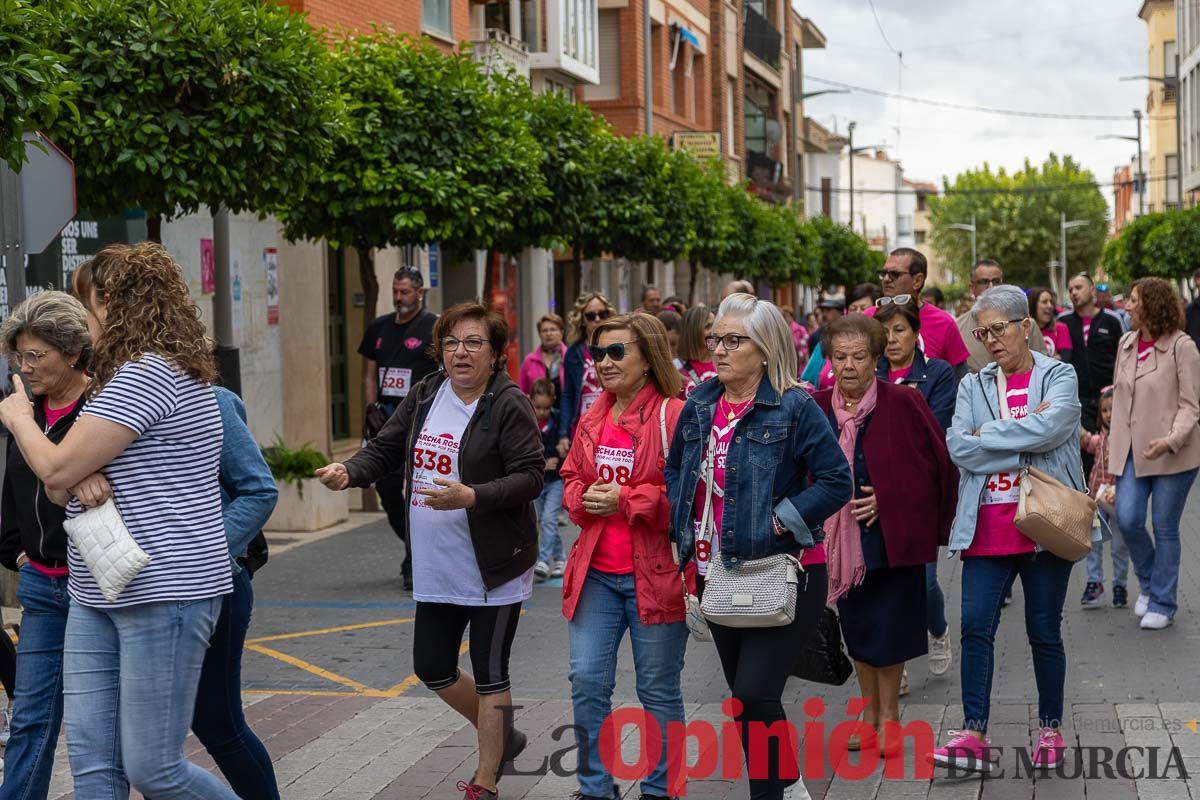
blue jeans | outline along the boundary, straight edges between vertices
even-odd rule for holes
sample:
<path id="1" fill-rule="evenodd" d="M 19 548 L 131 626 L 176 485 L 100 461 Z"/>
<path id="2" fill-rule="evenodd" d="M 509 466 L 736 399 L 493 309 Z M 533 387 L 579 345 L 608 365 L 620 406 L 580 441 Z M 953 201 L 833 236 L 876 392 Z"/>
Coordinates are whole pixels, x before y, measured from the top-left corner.
<path id="1" fill-rule="evenodd" d="M 536 508 L 540 530 L 540 542 L 539 559 L 552 567 L 555 561 L 564 561 L 564 551 L 562 539 L 558 526 L 563 499 L 564 482 L 560 479 L 545 483 L 536 503 Z"/>
<path id="2" fill-rule="evenodd" d="M 926 564 L 926 597 L 927 629 L 929 634 L 939 638 L 945 634 L 948 628 L 948 624 L 945 614 L 945 596 L 938 579 L 938 558 Z"/>
<path id="3" fill-rule="evenodd" d="M 193 601 L 162 601 L 115 609 L 98 609 L 71 602 L 65 637 L 64 687 L 66 736 L 76 796 L 82 798 L 125 798 L 131 787 L 157 800 L 237 800 L 237 796 L 213 775 L 184 758 L 183 745 L 192 721 L 203 661 L 221 605 L 221 597 Z"/>
<path id="4" fill-rule="evenodd" d="M 1122 474 L 1117 480 L 1116 517 L 1130 554 L 1142 593 L 1150 598 L 1148 610 L 1172 618 L 1177 610 L 1176 600 L 1181 552 L 1179 525 L 1189 492 L 1197 474 L 1196 469 L 1170 475 L 1135 477 L 1134 460 L 1130 457 Z M 1153 542 L 1146 528 L 1147 504 L 1153 498 Z"/>
<path id="5" fill-rule="evenodd" d="M 1129 558 L 1129 552 L 1119 526 L 1115 520 L 1101 510 L 1100 515 L 1111 531 L 1112 537 L 1110 543 L 1113 578 L 1112 582 L 1114 586 L 1126 587 L 1127 581 Z M 1103 582 L 1104 577 L 1103 554 L 1104 542 L 1093 542 L 1091 551 L 1086 560 L 1087 578 L 1088 582 Z"/>
<path id="6" fill-rule="evenodd" d="M 0 800 L 44 800 L 48 794 L 56 747 L 63 716 L 63 646 L 69 606 L 66 578 L 49 578 L 28 564 L 21 568 L 17 596 L 22 612 L 17 658 L 16 692 L 10 730 L 11 736 L 4 754 L 4 779 L 0 791 Z"/>
<path id="7" fill-rule="evenodd" d="M 961 659 L 960 663 L 964 728 L 986 733 L 989 719 L 994 657 L 994 637 L 1001 615 L 1005 593 L 1016 577 L 1020 577 L 1023 589 L 1026 630 L 1031 649 L 1038 699 L 1040 727 L 1060 727 L 1063 715 L 1066 656 L 1061 633 L 1062 612 L 1073 563 L 1044 550 L 1038 553 L 1009 556 L 963 558 L 962 580 Z"/>
<path id="8" fill-rule="evenodd" d="M 669 721 L 683 722 L 684 714 L 680 680 L 688 631 L 685 622 L 644 625 L 639 621 L 633 575 L 616 575 L 589 569 L 573 618 L 568 624 L 570 648 L 569 665 L 578 760 L 577 776 L 582 794 L 606 798 L 612 796 L 613 778 L 604 769 L 600 756 L 599 737 L 602 724 L 611 712 L 618 649 L 627 628 L 631 637 L 638 697 L 642 705 L 656 720 L 662 733 L 661 758 L 653 770 L 642 779 L 641 788 L 643 794 L 667 796 L 667 725 Z"/>

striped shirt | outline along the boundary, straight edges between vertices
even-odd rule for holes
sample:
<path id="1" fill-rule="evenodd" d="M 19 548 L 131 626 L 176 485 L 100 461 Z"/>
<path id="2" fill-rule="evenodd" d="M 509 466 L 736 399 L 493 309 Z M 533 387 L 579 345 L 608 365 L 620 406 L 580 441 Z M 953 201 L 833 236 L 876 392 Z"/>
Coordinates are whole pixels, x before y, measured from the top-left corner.
<path id="1" fill-rule="evenodd" d="M 116 608 L 151 602 L 205 599 L 232 592 L 231 570 L 222 514 L 218 474 L 223 438 L 220 411 L 212 388 L 181 373 L 157 354 L 148 353 L 123 365 L 80 413 L 114 422 L 132 430 L 139 436 L 102 470 L 113 489 L 114 501 L 131 535 L 152 559 L 112 604 L 105 600 L 75 546 L 68 546 L 70 596 L 77 602 L 89 607 Z M 74 499 L 67 508 L 68 516 L 77 516 L 82 509 Z"/>

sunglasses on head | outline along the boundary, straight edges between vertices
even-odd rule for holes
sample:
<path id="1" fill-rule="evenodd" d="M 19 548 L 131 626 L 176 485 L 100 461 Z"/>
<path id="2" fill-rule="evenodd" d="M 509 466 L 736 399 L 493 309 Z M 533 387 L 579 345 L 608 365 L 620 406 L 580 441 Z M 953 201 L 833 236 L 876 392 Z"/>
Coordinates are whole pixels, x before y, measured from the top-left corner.
<path id="1" fill-rule="evenodd" d="M 611 316 L 610 312 L 606 309 L 601 311 L 593 311 L 585 312 L 583 316 L 587 321 L 592 322 L 606 320 Z"/>
<path id="2" fill-rule="evenodd" d="M 607 357 L 614 362 L 620 362 L 625 358 L 627 345 L 636 344 L 636 340 L 615 343 L 604 346 L 588 345 L 588 351 L 594 363 L 599 364 Z"/>
<path id="3" fill-rule="evenodd" d="M 890 304 L 901 305 L 909 304 L 912 300 L 912 296 L 908 294 L 903 294 L 892 297 L 881 297 L 875 301 L 875 306 L 881 308 Z"/>

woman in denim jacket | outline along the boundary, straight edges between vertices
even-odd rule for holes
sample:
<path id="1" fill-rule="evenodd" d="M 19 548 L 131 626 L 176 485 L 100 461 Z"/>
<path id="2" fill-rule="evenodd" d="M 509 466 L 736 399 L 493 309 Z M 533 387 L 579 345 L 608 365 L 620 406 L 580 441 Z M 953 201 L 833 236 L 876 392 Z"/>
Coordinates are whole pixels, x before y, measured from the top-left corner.
<path id="1" fill-rule="evenodd" d="M 990 770 L 990 751 L 986 737 L 991 691 L 994 638 L 1005 594 L 1015 579 L 1020 576 L 1025 597 L 1025 617 L 1039 699 L 1039 733 L 1033 757 L 1035 765 L 1053 768 L 1065 749 L 1059 729 L 1062 720 L 1066 657 L 1061 632 L 1061 615 L 1073 563 L 1039 548 L 1014 527 L 1021 467 L 1030 464 L 1069 486 L 1086 493 L 1078 440 L 1080 413 L 1077 376 L 1073 367 L 1028 349 L 1032 323 L 1025 294 L 1015 286 L 1001 285 L 985 291 L 975 304 L 973 336 L 985 344 L 993 362 L 960 383 L 952 426 L 947 433 L 948 450 L 960 471 L 959 498 L 948 549 L 962 557 L 961 672 L 964 731 L 952 733 L 950 743 L 933 752 L 934 763 L 982 771 Z"/>
<path id="2" fill-rule="evenodd" d="M 727 567 L 736 568 L 740 562 L 782 553 L 798 555 L 805 570 L 793 623 L 764 629 L 709 625 L 731 693 L 742 704 L 738 717 L 748 762 L 750 723 L 772 724 L 786 719 L 780 699 L 786 680 L 825 604 L 827 584 L 820 524 L 851 499 L 850 469 L 825 416 L 796 383 L 797 355 L 786 320 L 775 305 L 742 292 L 724 299 L 706 344 L 713 352 L 718 376 L 694 389 L 680 415 L 665 469 L 671 512 L 671 530 L 682 564 L 693 559 L 702 575 L 712 559 L 719 557 Z M 768 741 L 768 777 L 749 779 L 752 800 L 778 800 L 797 778 L 789 761 L 780 762 L 777 738 Z"/>

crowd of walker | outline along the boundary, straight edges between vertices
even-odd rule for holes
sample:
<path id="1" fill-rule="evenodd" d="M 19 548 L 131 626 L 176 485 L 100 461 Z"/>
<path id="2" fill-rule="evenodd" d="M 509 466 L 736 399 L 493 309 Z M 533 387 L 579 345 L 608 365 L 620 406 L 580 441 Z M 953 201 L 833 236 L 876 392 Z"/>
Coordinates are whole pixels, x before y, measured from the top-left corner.
<path id="1" fill-rule="evenodd" d="M 430 314 L 419 269 L 399 269 L 391 286 L 395 311 L 370 324 L 358 352 L 366 359 L 364 445 L 352 458 L 317 470 L 330 490 L 375 486 L 405 553 L 401 579 L 416 603 L 412 668 L 422 683 L 475 727 L 478 767 L 457 785 L 466 800 L 497 800 L 500 779 L 528 742 L 513 720 L 509 661 L 522 609 L 538 581 L 562 578 L 580 800 L 620 798 L 622 790 L 605 767 L 600 732 L 612 709 L 619 645 L 629 633 L 638 700 L 663 733 L 684 719 L 681 673 L 688 647 L 715 647 L 740 726 L 752 800 L 808 797 L 781 738 L 752 739 L 754 725 L 784 721 L 784 686 L 833 609 L 866 706 L 850 747 L 895 757 L 907 662 L 927 655 L 932 674 L 947 674 L 958 650 L 963 724 L 927 756 L 937 765 L 986 772 L 992 763 L 987 737 L 996 629 L 1019 577 L 1039 707 L 1033 764 L 1051 769 L 1067 756 L 1062 734 L 1066 662 L 1061 622 L 1073 562 L 1037 544 L 1016 525 L 1022 478 L 1031 469 L 1099 504 L 1081 606 L 1126 608 L 1129 561 L 1137 578 L 1135 625 L 1161 631 L 1176 617 L 1181 515 L 1200 462 L 1200 299 L 1186 307 L 1170 283 L 1152 277 L 1135 282 L 1122 310 L 1085 273 L 1071 277 L 1067 313 L 1052 290 L 1005 285 L 1001 264 L 984 259 L 972 271 L 971 304 L 952 316 L 926 281 L 922 254 L 903 248 L 889 255 L 876 283 L 847 288 L 846 301 L 827 299 L 803 322 L 734 280 L 716 307 L 686 305 L 647 286 L 639 310 L 623 315 L 599 292 L 581 295 L 567 319 L 548 313 L 537 322 L 540 341 L 511 379 L 504 358 L 511 334 L 503 317 L 474 302 Z M 76 797 L 223 798 L 279 799 L 270 756 L 241 714 L 241 657 L 253 603 L 252 575 L 268 560 L 261 529 L 274 506 L 276 487 L 237 396 L 218 386 L 212 349 L 179 267 L 161 246 L 112 244 L 74 271 L 72 293 L 42 291 L 19 305 L 0 327 L 0 340 L 14 368 L 15 391 L 0 403 L 0 421 L 10 434 L 0 516 L 0 564 L 20 573 L 21 626 L 15 654 L 0 647 L 0 677 L 10 698 L 1 800 L 47 798 L 60 727 L 64 728 Z M 93 528 L 127 529 L 117 538 L 145 556 L 119 584 L 93 558 Z M 948 556 L 962 559 L 961 627 L 955 648 L 936 565 Z M 673 796 L 665 740 L 640 782 L 643 800 Z M 227 781 L 186 760 L 183 743 L 192 730 Z M 567 551 L 559 529 L 563 512 L 581 531 Z M 470 673 L 459 668 L 461 640 L 469 630 Z M 747 619 L 764 608 L 774 616 L 767 626 Z"/>

